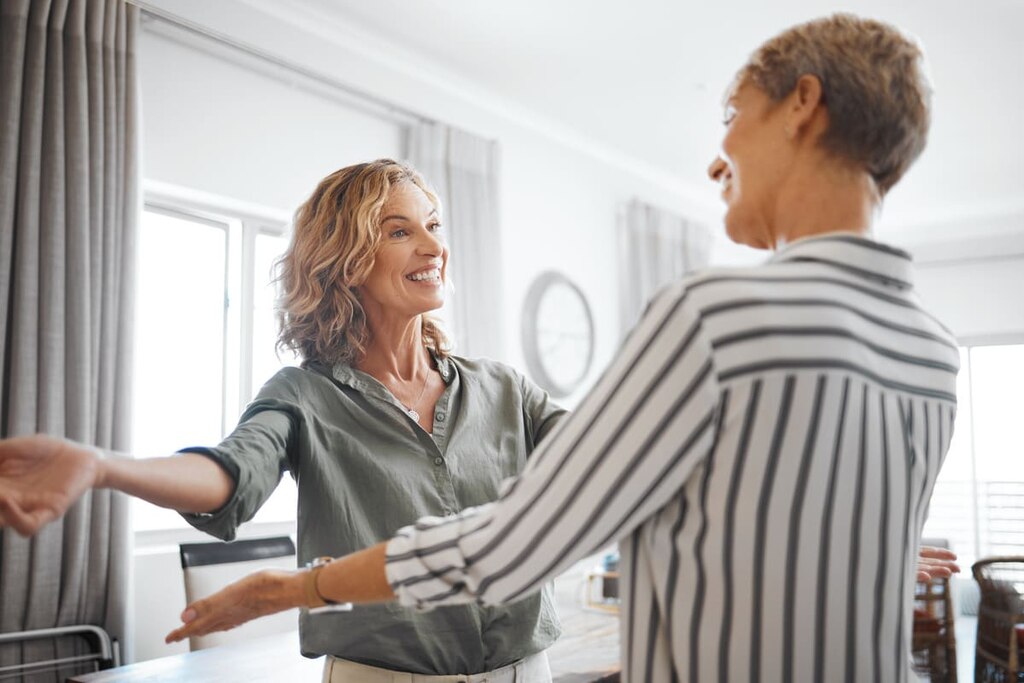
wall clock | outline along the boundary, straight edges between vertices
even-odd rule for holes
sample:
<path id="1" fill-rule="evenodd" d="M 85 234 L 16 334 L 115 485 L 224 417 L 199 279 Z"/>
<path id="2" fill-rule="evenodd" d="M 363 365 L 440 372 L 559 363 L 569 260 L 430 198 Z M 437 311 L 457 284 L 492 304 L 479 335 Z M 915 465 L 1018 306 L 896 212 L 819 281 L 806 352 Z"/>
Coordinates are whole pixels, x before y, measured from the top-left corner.
<path id="1" fill-rule="evenodd" d="M 555 271 L 546 271 L 538 276 L 530 286 L 524 302 L 522 328 L 522 342 L 527 367 L 537 383 L 554 397 L 565 397 L 574 391 L 586 376 L 593 360 L 595 337 L 592 313 L 583 292 L 563 274 Z"/>

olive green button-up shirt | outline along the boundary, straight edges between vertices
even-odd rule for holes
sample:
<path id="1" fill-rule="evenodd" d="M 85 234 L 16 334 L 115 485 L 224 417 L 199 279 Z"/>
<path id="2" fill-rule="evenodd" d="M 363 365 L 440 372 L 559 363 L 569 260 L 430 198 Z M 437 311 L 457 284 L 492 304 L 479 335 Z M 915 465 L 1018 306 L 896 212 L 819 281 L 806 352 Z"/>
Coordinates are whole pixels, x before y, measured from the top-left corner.
<path id="1" fill-rule="evenodd" d="M 274 490 L 285 470 L 291 473 L 298 485 L 298 561 L 303 564 L 321 555 L 341 556 L 390 538 L 396 530 L 426 515 L 443 516 L 497 499 L 502 481 L 520 474 L 532 450 L 564 413 L 542 390 L 509 367 L 496 362 L 450 356 L 435 362 L 447 385 L 434 410 L 432 435 L 423 430 L 384 386 L 369 375 L 346 365 L 327 367 L 311 362 L 306 368 L 283 368 L 267 383 L 244 412 L 236 429 L 217 447 L 184 449 L 212 457 L 230 472 L 238 484 L 230 502 L 211 515 L 183 515 L 195 527 L 222 539 L 232 540 L 239 525 L 251 518 Z M 549 588 L 503 608 L 464 605 L 420 612 L 394 604 L 356 605 L 352 611 L 300 615 L 301 652 L 309 657 L 327 654 L 366 664 L 415 673 L 438 674 L 478 673 L 498 668 L 547 648 L 561 632 Z"/>

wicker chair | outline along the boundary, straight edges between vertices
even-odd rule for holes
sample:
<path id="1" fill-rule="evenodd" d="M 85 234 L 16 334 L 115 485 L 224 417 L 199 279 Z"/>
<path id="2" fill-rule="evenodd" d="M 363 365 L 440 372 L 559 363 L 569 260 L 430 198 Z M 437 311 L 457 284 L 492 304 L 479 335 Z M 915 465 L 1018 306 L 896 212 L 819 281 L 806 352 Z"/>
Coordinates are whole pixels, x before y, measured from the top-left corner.
<path id="1" fill-rule="evenodd" d="M 1021 654 L 1024 649 L 1024 556 L 988 558 L 975 563 L 971 569 L 979 587 L 981 596 L 978 615 L 975 672 L 976 681 L 987 683 L 1024 683 Z"/>
<path id="2" fill-rule="evenodd" d="M 915 590 L 912 646 L 914 671 L 926 677 L 932 683 L 957 683 L 957 673 L 956 646 L 954 620 L 955 613 L 952 603 L 950 586 L 948 579 L 936 579 L 926 582 L 918 582 Z"/>

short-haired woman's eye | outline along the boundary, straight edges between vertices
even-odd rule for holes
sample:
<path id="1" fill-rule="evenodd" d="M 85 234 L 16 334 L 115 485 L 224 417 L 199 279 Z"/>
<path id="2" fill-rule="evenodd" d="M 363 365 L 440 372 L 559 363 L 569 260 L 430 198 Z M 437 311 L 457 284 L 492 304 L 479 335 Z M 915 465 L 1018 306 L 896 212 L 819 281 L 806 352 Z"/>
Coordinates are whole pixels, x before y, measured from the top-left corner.
<path id="1" fill-rule="evenodd" d="M 430 228 L 433 232 L 437 232 L 443 229 L 443 225 L 439 222 L 435 222 L 430 225 Z"/>
<path id="2" fill-rule="evenodd" d="M 723 117 L 722 121 L 723 125 L 728 126 L 732 122 L 736 115 L 736 111 L 734 107 L 728 105 L 723 112 Z"/>

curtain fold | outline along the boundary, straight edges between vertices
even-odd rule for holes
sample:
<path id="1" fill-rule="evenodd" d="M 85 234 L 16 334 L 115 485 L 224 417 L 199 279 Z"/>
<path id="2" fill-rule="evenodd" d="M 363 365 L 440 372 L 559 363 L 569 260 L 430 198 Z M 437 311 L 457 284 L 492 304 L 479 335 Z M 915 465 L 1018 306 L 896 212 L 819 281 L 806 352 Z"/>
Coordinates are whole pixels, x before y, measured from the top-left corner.
<path id="1" fill-rule="evenodd" d="M 0 437 L 42 432 L 120 451 L 128 448 L 133 268 L 138 211 L 139 135 L 135 45 L 139 11 L 120 0 L 2 0 L 0 6 L 0 312 Z M 3 530 L 0 549 L 0 631 L 7 632 L 76 624 L 96 624 L 120 642 L 123 654 L 130 654 L 127 625 L 130 566 L 130 523 L 127 497 L 98 490 L 85 496 L 66 516 L 29 540 Z M 79 654 L 81 643 L 43 640 L 0 648 L 0 666 Z M 54 682 L 74 673 L 66 669 L 51 675 Z"/>
<path id="2" fill-rule="evenodd" d="M 448 272 L 455 289 L 442 311 L 460 356 L 504 358 L 504 331 L 501 310 L 503 293 L 499 194 L 500 190 L 500 149 L 498 143 L 443 124 L 430 122 L 409 127 L 406 142 L 406 157 L 424 176 L 428 183 L 439 193 L 443 206 L 443 218 L 450 248 Z"/>
<path id="3" fill-rule="evenodd" d="M 635 325 L 651 297 L 667 284 L 697 270 L 708 267 L 712 238 L 708 228 L 668 211 L 634 199 L 628 203 L 620 214 L 620 262 L 619 289 L 621 334 L 625 335 Z"/>

